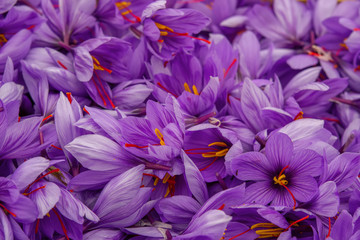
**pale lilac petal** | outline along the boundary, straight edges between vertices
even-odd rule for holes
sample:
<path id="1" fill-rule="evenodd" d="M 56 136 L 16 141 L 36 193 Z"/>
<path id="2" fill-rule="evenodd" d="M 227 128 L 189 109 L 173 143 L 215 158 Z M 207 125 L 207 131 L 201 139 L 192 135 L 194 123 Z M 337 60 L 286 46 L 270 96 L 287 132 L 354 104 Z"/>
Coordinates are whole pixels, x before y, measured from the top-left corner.
<path id="1" fill-rule="evenodd" d="M 51 182 L 45 182 L 41 181 L 34 184 L 33 184 L 31 189 L 36 189 L 45 186 L 45 187 L 34 192 L 29 195 L 29 198 L 34 201 L 37 207 L 38 211 L 38 218 L 42 218 L 53 208 L 54 208 L 60 197 L 60 188 L 55 184 Z"/>
<path id="2" fill-rule="evenodd" d="M 15 220 L 21 223 L 31 223 L 35 221 L 38 216 L 38 211 L 33 201 L 26 197 L 22 195 L 20 195 L 18 199 L 15 203 L 7 205 L 6 206 L 9 210 L 15 214 L 16 214 L 16 217 L 14 217 Z"/>
<path id="3" fill-rule="evenodd" d="M 255 181 L 260 180 L 260 181 L 269 179 L 269 168 L 271 167 L 267 158 L 263 154 L 255 152 L 246 152 L 248 153 L 241 154 L 234 159 L 231 159 L 231 165 L 230 165 L 233 175 L 242 180 L 246 181 L 251 180 Z"/>
<path id="4" fill-rule="evenodd" d="M 343 210 L 336 220 L 332 228 L 330 235 L 334 240 L 339 239 L 350 239 L 351 236 L 353 232 L 353 229 L 354 225 L 352 221 L 352 216 L 345 210 Z"/>
<path id="5" fill-rule="evenodd" d="M 12 240 L 14 239 L 13 232 L 7 216 L 2 209 L 1 211 L 0 209 L 0 235 L 1 239 Z"/>
<path id="6" fill-rule="evenodd" d="M 30 159 L 21 164 L 14 172 L 11 178 L 16 185 L 19 190 L 23 189 L 31 183 L 43 172 L 49 167 L 50 163 L 50 161 L 42 157 L 37 157 Z"/>
<path id="7" fill-rule="evenodd" d="M 94 134 L 85 135 L 78 137 L 73 141 L 65 146 L 65 149 L 69 151 L 83 166 L 89 169 L 102 171 L 107 170 L 111 170 L 115 168 L 133 166 L 129 160 L 124 149 L 119 145 L 113 141 L 103 136 Z"/>
<path id="8" fill-rule="evenodd" d="M 95 213 L 94 213 L 85 205 L 79 200 L 74 197 L 69 191 L 62 189 L 61 189 L 59 201 L 57 202 L 56 206 L 62 214 L 64 216 L 80 224 L 83 224 L 85 218 L 89 220 L 94 222 L 98 222 L 99 220 Z"/>
<path id="9" fill-rule="evenodd" d="M 182 160 L 184 161 L 185 173 L 185 177 L 190 190 L 194 196 L 199 202 L 201 204 L 203 204 L 208 198 L 208 193 L 207 189 L 206 184 L 201 173 L 192 160 L 188 157 L 186 153 L 182 150 L 181 153 Z"/>
<path id="10" fill-rule="evenodd" d="M 281 169 L 286 166 L 290 163 L 293 157 L 293 144 L 290 138 L 290 137 L 285 134 L 279 133 L 277 133 L 272 136 L 269 139 L 266 143 L 265 152 L 267 157 L 270 162 L 270 165 L 276 170 Z"/>
<path id="11" fill-rule="evenodd" d="M 287 60 L 287 64 L 293 69 L 298 70 L 298 69 L 302 69 L 316 65 L 318 63 L 318 59 L 312 56 L 303 54 L 299 54 L 301 55 L 296 55 L 292 57 L 291 57 Z"/>

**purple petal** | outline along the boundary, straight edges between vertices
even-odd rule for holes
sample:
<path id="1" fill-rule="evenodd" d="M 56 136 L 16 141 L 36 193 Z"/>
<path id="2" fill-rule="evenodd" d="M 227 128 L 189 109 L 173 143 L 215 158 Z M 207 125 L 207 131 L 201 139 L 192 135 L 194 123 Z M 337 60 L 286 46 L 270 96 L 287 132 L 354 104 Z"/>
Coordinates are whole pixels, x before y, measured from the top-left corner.
<path id="1" fill-rule="evenodd" d="M 37 157 L 30 159 L 21 164 L 14 172 L 11 178 L 16 185 L 19 190 L 21 190 L 31 183 L 43 172 L 49 167 L 50 163 L 50 161 L 42 157 Z"/>
<path id="2" fill-rule="evenodd" d="M 277 134 L 272 135 L 266 143 L 265 152 L 268 159 L 275 170 L 280 169 L 288 165 L 293 157 L 293 144 L 290 138 L 285 134 L 279 133 L 275 133 Z"/>
<path id="3" fill-rule="evenodd" d="M 331 238 L 336 239 L 350 239 L 351 236 L 353 232 L 353 228 L 354 226 L 352 220 L 352 216 L 345 210 L 343 210 L 336 220 L 334 225 L 333 226 L 330 234 Z"/>
<path id="4" fill-rule="evenodd" d="M 265 205 L 271 202 L 271 201 L 275 201 L 275 197 L 279 195 L 279 192 L 273 189 L 272 182 L 266 181 L 261 181 L 252 184 L 246 188 L 245 194 L 246 200 L 244 201 L 249 202 L 253 202 Z M 277 203 L 273 204 L 276 205 L 276 204 Z"/>
<path id="5" fill-rule="evenodd" d="M 194 196 L 199 202 L 201 204 L 203 204 L 208 198 L 208 193 L 205 181 L 204 180 L 202 175 L 196 166 L 183 150 L 181 152 L 181 156 L 184 163 L 185 171 L 185 175 L 186 181 L 190 189 L 190 190 Z"/>
<path id="6" fill-rule="evenodd" d="M 251 180 L 255 181 L 260 180 L 265 180 L 269 179 L 268 175 L 270 166 L 267 158 L 263 154 L 255 152 L 246 152 L 248 153 L 241 154 L 237 157 L 235 159 L 231 159 L 231 170 L 234 176 L 244 181 Z"/>
<path id="7" fill-rule="evenodd" d="M 104 171 L 126 166 L 129 167 L 133 166 L 129 160 L 125 150 L 121 148 L 121 146 L 109 139 L 100 135 L 93 134 L 89 135 L 85 135 L 78 137 L 64 147 L 84 166 L 89 169 L 93 170 Z"/>
<path id="8" fill-rule="evenodd" d="M 2 239 L 6 239 L 13 240 L 13 232 L 7 216 L 2 209 L 0 212 L 0 237 L 2 237 Z"/>
<path id="9" fill-rule="evenodd" d="M 160 214 L 161 218 L 164 222 L 182 223 L 186 224 L 190 222 L 195 213 L 199 210 L 201 206 L 196 200 L 191 197 L 185 196 L 174 196 L 170 198 L 165 198 L 159 201 L 156 207 L 157 212 Z"/>
<path id="10" fill-rule="evenodd" d="M 293 69 L 295 70 L 302 69 L 316 65 L 318 63 L 318 59 L 312 56 L 303 54 L 299 54 L 301 55 L 296 55 L 292 57 L 291 57 L 287 60 L 287 64 Z"/>
<path id="11" fill-rule="evenodd" d="M 315 177 L 320 175 L 324 166 L 322 165 L 324 165 L 322 157 L 312 150 L 304 149 L 303 150 L 297 151 L 294 156 L 290 163 L 294 175 L 307 175 Z"/>
<path id="12" fill-rule="evenodd" d="M 59 200 L 60 196 L 60 188 L 55 184 L 51 182 L 45 182 L 41 181 L 34 184 L 33 184 L 31 189 L 36 189 L 45 186 L 45 187 L 34 192 L 30 194 L 29 195 L 30 199 L 32 199 L 35 203 L 37 207 L 38 211 L 38 218 L 43 218 L 51 209 L 55 207 L 55 206 Z"/>
<path id="13" fill-rule="evenodd" d="M 291 178 L 291 181 L 289 186 L 288 187 L 294 196 L 296 200 L 303 202 L 307 202 L 311 200 L 318 192 L 318 185 L 316 181 L 313 177 L 307 176 L 296 176 Z M 293 200 L 290 201 L 292 202 L 289 206 L 293 206 L 294 204 Z M 290 196 L 290 195 L 287 191 L 286 194 Z"/>

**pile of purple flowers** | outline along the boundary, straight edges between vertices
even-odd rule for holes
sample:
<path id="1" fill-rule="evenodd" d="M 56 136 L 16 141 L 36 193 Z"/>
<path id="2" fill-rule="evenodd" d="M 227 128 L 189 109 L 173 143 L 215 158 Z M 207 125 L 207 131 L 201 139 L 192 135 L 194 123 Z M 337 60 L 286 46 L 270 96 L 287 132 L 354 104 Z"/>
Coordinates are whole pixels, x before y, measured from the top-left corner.
<path id="1" fill-rule="evenodd" d="M 0 0 L 0 240 L 39 240 L 43 239 L 72 240 L 128 239 L 135 240 L 234 240 L 267 239 L 360 240 L 360 0 L 60 0 Z"/>

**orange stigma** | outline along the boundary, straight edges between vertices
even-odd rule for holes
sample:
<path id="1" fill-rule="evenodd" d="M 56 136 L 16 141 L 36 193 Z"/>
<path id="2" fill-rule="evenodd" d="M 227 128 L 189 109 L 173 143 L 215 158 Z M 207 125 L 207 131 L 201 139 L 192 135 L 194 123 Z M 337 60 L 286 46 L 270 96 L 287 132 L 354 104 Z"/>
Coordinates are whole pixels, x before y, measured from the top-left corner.
<path id="1" fill-rule="evenodd" d="M 125 20 L 131 23 L 139 23 L 141 22 L 141 18 L 134 14 L 133 12 L 129 7 L 131 4 L 131 2 L 124 1 L 120 2 L 114 3 L 119 10 L 120 11 L 123 18 Z M 131 15 L 135 20 L 135 21 L 127 17 L 127 15 Z"/>
<path id="2" fill-rule="evenodd" d="M 205 39 L 196 37 L 189 35 L 189 33 L 182 33 L 176 32 L 171 28 L 165 25 L 155 22 L 155 24 L 158 28 L 160 31 L 160 36 L 167 37 L 183 36 L 186 37 L 202 41 L 208 44 L 211 44 L 211 42 Z"/>

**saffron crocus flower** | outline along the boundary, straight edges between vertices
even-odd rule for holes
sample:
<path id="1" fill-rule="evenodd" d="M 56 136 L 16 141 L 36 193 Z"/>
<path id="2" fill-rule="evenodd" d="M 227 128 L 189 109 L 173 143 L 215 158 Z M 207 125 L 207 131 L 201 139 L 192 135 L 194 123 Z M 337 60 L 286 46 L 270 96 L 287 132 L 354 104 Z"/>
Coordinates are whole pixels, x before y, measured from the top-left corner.
<path id="1" fill-rule="evenodd" d="M 0 72 L 3 72 L 8 57 L 11 57 L 16 67 L 22 59 L 26 56 L 30 49 L 32 41 L 32 31 L 31 29 L 38 25 L 42 22 L 41 18 L 31 9 L 27 7 L 23 6 L 15 6 L 7 13 L 6 17 L 0 20 Z"/>
<path id="2" fill-rule="evenodd" d="M 148 100 L 146 107 L 146 118 L 132 117 L 127 117 L 119 121 L 119 126 L 121 130 L 121 141 L 126 150 L 138 157 L 143 158 L 150 162 L 173 167 L 171 175 L 182 173 L 182 171 L 178 164 L 180 152 L 183 145 L 183 143 L 185 128 L 184 119 L 177 102 L 174 98 L 169 96 L 164 107 L 158 103 Z M 164 176 L 165 172 L 159 174 L 155 174 L 161 178 Z"/>
<path id="3" fill-rule="evenodd" d="M 143 32 L 148 42 L 147 45 L 149 51 L 156 56 L 163 60 L 171 60 L 175 54 L 179 52 L 180 49 L 192 50 L 194 46 L 193 39 L 211 43 L 207 40 L 191 36 L 193 34 L 197 34 L 209 23 L 210 19 L 200 12 L 192 9 L 162 9 L 155 11 L 154 8 L 156 2 L 150 5 L 143 11 L 143 21 L 142 21 L 144 28 Z"/>
<path id="4" fill-rule="evenodd" d="M 141 183 L 143 175 L 142 174 L 144 170 L 144 165 L 140 165 L 135 167 L 112 179 L 105 187 L 100 194 L 94 206 L 93 210 L 101 220 L 95 224 L 90 224 L 85 228 L 88 230 L 94 230 L 101 227 L 113 228 L 117 228 L 119 229 L 133 225 L 143 217 L 153 208 L 157 201 L 156 200 L 148 201 L 152 190 L 152 188 L 146 187 L 141 187 Z"/>
<path id="5" fill-rule="evenodd" d="M 231 208 L 234 210 L 234 219 L 238 222 L 247 225 L 248 229 L 233 236 L 233 239 L 243 239 L 255 239 L 247 234 L 256 234 L 258 238 L 271 239 L 285 239 L 289 240 L 294 238 L 299 239 L 307 239 L 310 237 L 317 239 L 318 235 L 315 229 L 316 225 L 313 217 L 302 211 L 293 211 L 286 209 L 282 209 L 279 211 L 273 208 L 255 204 L 244 204 L 244 205 Z"/>
<path id="6" fill-rule="evenodd" d="M 301 41 L 308 38 L 308 33 L 311 27 L 311 12 L 304 4 L 294 0 L 274 0 L 273 10 L 266 6 L 256 5 L 254 6 L 247 15 L 250 20 L 249 23 L 254 29 L 262 35 L 280 46 L 293 45 L 302 45 Z"/>
<path id="7" fill-rule="evenodd" d="M 116 108 L 112 100 L 112 92 L 109 83 L 117 83 L 129 79 L 130 75 L 127 66 L 125 56 L 130 54 L 130 44 L 117 38 L 103 37 L 101 38 L 90 39 L 84 42 L 75 49 L 74 50 L 74 68 L 76 76 L 80 82 L 83 82 L 91 98 L 99 105 L 108 108 Z"/>
<path id="8" fill-rule="evenodd" d="M 311 200 L 318 191 L 318 184 L 315 177 L 320 175 L 323 164 L 322 158 L 314 151 L 306 149 L 295 151 L 291 140 L 287 135 L 280 133 L 275 133 L 267 140 L 265 148 L 265 154 L 254 152 L 245 153 L 231 160 L 231 170 L 234 175 L 241 180 L 254 182 L 246 188 L 246 196 L 249 202 L 254 202 L 264 204 L 270 204 L 276 206 L 292 206 L 295 208 L 299 202 L 307 202 Z"/>
<path id="9" fill-rule="evenodd" d="M 93 27 L 95 23 L 95 19 L 84 5 L 85 1 L 77 1 L 75 2 L 67 0 L 60 0 L 56 1 L 58 9 L 55 8 L 51 1 L 43 0 L 41 2 L 41 6 L 44 14 L 48 21 L 41 26 L 36 33 L 38 41 L 44 45 L 44 44 L 53 46 L 62 47 L 68 50 L 72 49 L 70 45 L 75 44 L 82 38 L 78 37 L 85 33 L 89 35 L 89 30 Z"/>
<path id="10" fill-rule="evenodd" d="M 170 94 L 175 97 L 176 97 L 182 110 L 189 118 L 188 122 L 192 124 L 192 119 L 196 124 L 200 117 L 204 122 L 209 116 L 213 116 L 214 105 L 219 87 L 219 81 L 217 77 L 211 77 L 207 79 L 204 78 L 202 72 L 202 66 L 197 58 L 181 51 L 171 62 L 171 75 L 161 73 L 154 76 L 155 82 L 153 95 L 163 103 L 169 93 Z"/>
<path id="11" fill-rule="evenodd" d="M 226 171 L 224 161 L 225 156 L 233 144 L 226 138 L 222 136 L 221 132 L 217 129 L 213 128 L 196 131 L 188 131 L 185 136 L 184 147 L 185 151 L 194 162 L 199 169 L 202 174 L 204 178 L 207 182 L 217 181 L 217 174 L 223 178 L 226 176 Z"/>

